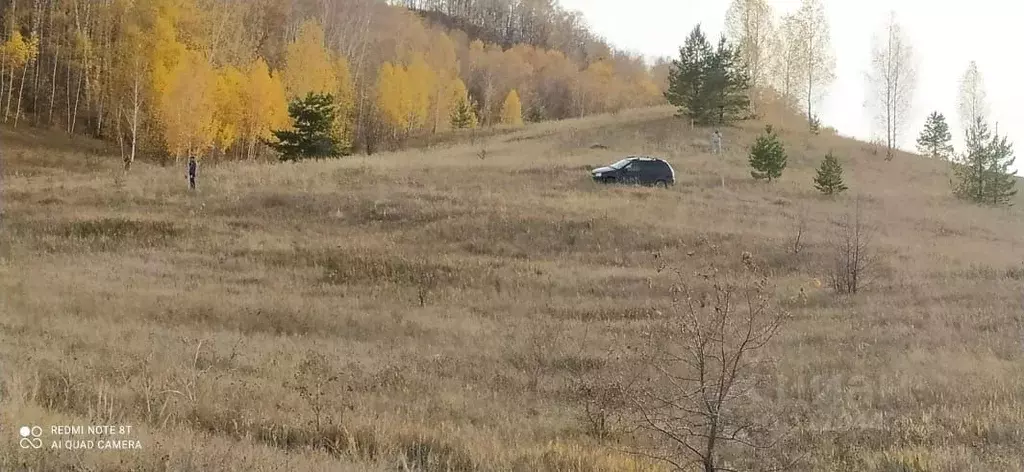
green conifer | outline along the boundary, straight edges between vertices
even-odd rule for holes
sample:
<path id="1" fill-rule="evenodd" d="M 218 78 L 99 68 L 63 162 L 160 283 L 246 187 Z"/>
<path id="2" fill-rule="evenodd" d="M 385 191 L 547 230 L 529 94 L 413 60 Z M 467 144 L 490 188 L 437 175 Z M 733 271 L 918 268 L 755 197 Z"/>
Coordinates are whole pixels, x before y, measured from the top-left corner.
<path id="1" fill-rule="evenodd" d="M 751 173 L 752 177 L 759 180 L 765 179 L 771 182 L 780 177 L 787 164 L 787 157 L 783 146 L 771 125 L 767 125 L 764 134 L 758 137 L 751 150 L 749 158 L 749 163 L 754 170 Z"/>
<path id="2" fill-rule="evenodd" d="M 830 150 L 826 155 L 817 171 L 817 175 L 814 179 L 815 187 L 825 195 L 834 195 L 843 192 L 849 188 L 844 184 L 842 177 L 842 168 L 838 160 Z"/>

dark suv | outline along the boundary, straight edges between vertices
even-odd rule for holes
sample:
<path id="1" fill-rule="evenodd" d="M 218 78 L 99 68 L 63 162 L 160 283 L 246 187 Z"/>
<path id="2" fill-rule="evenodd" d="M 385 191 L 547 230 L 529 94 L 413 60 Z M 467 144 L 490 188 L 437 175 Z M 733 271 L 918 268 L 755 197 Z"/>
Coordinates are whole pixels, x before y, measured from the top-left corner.
<path id="1" fill-rule="evenodd" d="M 641 156 L 630 156 L 611 165 L 592 170 L 593 179 L 598 182 L 605 183 L 625 183 L 647 185 L 667 186 L 675 183 L 675 176 L 674 169 L 665 161 L 661 159 Z"/>

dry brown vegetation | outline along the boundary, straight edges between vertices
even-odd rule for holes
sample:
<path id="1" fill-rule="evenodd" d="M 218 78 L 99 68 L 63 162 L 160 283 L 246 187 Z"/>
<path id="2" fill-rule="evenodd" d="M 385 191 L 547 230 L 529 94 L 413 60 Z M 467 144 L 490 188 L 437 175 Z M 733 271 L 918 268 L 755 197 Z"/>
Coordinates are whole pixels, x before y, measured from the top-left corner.
<path id="1" fill-rule="evenodd" d="M 764 126 L 756 122 L 725 132 L 725 155 L 710 156 L 706 136 L 671 118 L 672 109 L 657 108 L 528 127 L 467 143 L 326 162 L 272 165 L 232 163 L 202 169 L 198 194 L 187 193 L 183 169 L 139 164 L 128 179 L 118 183 L 119 159 L 88 142 L 3 130 L 3 225 L 0 240 L 0 438 L 0 470 L 479 470 L 576 471 L 666 470 L 629 452 L 647 446 L 631 437 L 622 381 L 640 363 L 645 332 L 671 313 L 670 266 L 686 274 L 712 263 L 726 274 L 743 270 L 745 251 L 772 277 L 773 303 L 788 312 L 788 321 L 764 353 L 761 376 L 740 412 L 778 411 L 787 439 L 773 452 L 799 458 L 792 470 L 893 471 L 1024 470 L 1024 374 L 1020 306 L 1024 228 L 1019 210 L 967 206 L 951 197 L 944 164 L 904 154 L 887 163 L 863 142 L 784 131 L 791 167 L 772 186 L 750 180 L 744 149 Z M 18 448 L 16 424 L 134 424 L 145 449 L 133 452 L 25 451 Z M 855 196 L 872 228 L 872 282 L 853 295 L 836 295 L 826 286 L 837 217 L 849 213 Z M 668 157 L 680 180 L 671 190 L 600 186 L 589 182 L 586 169 L 633 152 Z M 850 197 L 821 198 L 811 184 L 815 165 L 830 148 L 843 158 Z"/>

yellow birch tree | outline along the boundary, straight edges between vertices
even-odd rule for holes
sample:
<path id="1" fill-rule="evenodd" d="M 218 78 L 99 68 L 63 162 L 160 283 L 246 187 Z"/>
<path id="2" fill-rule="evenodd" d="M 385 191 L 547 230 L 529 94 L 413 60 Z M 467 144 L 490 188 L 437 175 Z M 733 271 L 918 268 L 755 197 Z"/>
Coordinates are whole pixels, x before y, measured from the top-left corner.
<path id="1" fill-rule="evenodd" d="M 257 58 L 248 68 L 245 86 L 245 97 L 241 123 L 241 135 L 244 141 L 246 158 L 255 159 L 258 145 L 262 141 L 273 137 L 272 131 L 285 128 L 290 125 L 290 118 L 288 114 L 285 89 L 280 76 L 272 73 L 263 58 Z"/>
<path id="2" fill-rule="evenodd" d="M 169 152 L 177 158 L 189 155 L 199 156 L 208 151 L 214 144 L 217 132 L 215 120 L 216 105 L 214 97 L 216 85 L 216 72 L 203 56 L 193 51 L 188 51 L 180 62 L 170 71 L 166 88 L 162 92 L 158 107 L 163 127 L 164 141 Z"/>
<path id="3" fill-rule="evenodd" d="M 501 114 L 501 120 L 502 124 L 514 126 L 523 126 L 522 111 L 522 107 L 520 99 L 516 90 L 512 89 L 507 96 L 502 107 Z"/>
<path id="4" fill-rule="evenodd" d="M 408 131 L 418 130 L 423 128 L 428 122 L 430 115 L 431 100 L 437 79 L 436 75 L 425 61 L 423 54 L 415 53 L 408 67 L 406 73 L 407 77 L 406 88 L 408 90 L 406 107 Z"/>
<path id="5" fill-rule="evenodd" d="M 376 90 L 377 100 L 377 106 L 384 118 L 396 134 L 398 130 L 404 130 L 408 128 L 408 115 L 405 104 L 409 101 L 404 97 L 408 91 L 406 87 L 407 82 L 405 69 L 400 65 L 394 65 L 389 62 L 384 62 L 379 70 Z"/>
<path id="6" fill-rule="evenodd" d="M 431 132 L 435 133 L 447 127 L 449 116 L 455 104 L 452 100 L 452 91 L 459 74 L 459 65 L 454 43 L 446 33 L 440 32 L 434 35 L 428 50 L 427 59 L 428 64 L 435 72 L 435 79 L 434 86 L 431 92 L 430 119 Z"/>
<path id="7" fill-rule="evenodd" d="M 236 144 L 240 136 L 245 104 L 245 75 L 235 67 L 227 66 L 217 72 L 216 85 L 214 93 L 215 112 L 214 116 L 215 126 L 215 144 L 220 151 L 226 153 L 230 147 Z"/>
<path id="8" fill-rule="evenodd" d="M 337 93 L 338 79 L 336 75 L 337 61 L 332 60 L 330 52 L 325 48 L 325 41 L 324 32 L 319 22 L 312 20 L 308 20 L 301 25 L 296 39 L 287 45 L 284 75 L 284 82 L 288 98 L 292 99 L 305 96 L 309 93 Z"/>

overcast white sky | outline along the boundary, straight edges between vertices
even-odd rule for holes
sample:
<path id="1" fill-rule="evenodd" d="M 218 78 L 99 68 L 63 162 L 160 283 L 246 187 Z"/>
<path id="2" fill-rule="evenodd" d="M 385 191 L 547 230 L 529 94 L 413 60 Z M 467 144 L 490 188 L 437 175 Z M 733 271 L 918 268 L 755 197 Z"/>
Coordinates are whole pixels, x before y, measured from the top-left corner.
<path id="1" fill-rule="evenodd" d="M 843 134 L 869 140 L 872 130 L 870 116 L 864 109 L 865 74 L 868 70 L 872 36 L 884 23 L 890 10 L 894 11 L 914 47 L 918 64 L 918 84 L 914 111 L 900 141 L 903 148 L 912 149 L 926 117 L 933 109 L 945 114 L 950 124 L 958 151 L 962 134 L 956 109 L 959 81 L 970 60 L 977 61 L 986 88 L 991 122 L 998 122 L 1000 133 L 1008 135 L 1018 151 L 1024 150 L 1024 88 L 1021 84 L 1021 61 L 1019 53 L 1024 4 L 1011 0 L 932 1 L 926 0 L 824 0 L 830 24 L 832 45 L 836 58 L 836 79 L 820 106 L 822 122 L 838 129 Z M 617 47 L 651 56 L 678 56 L 678 50 L 694 25 L 700 23 L 713 43 L 720 36 L 730 0 L 559 0 L 565 9 L 581 11 L 594 32 L 604 37 Z M 800 0 L 767 0 L 778 15 L 798 9 Z M 1024 168 L 1024 158 L 1020 158 L 1017 167 Z"/>

